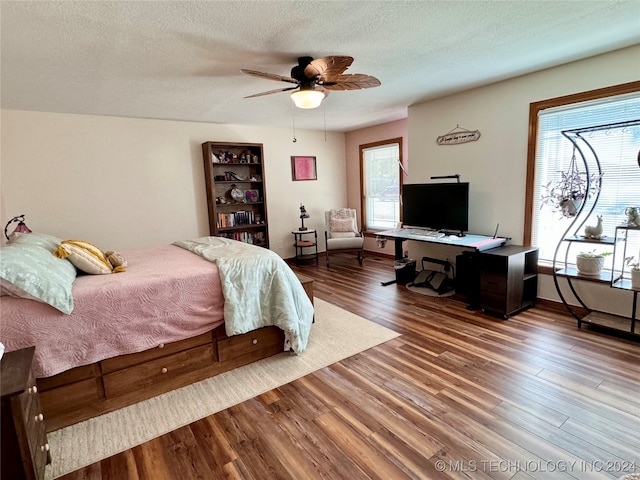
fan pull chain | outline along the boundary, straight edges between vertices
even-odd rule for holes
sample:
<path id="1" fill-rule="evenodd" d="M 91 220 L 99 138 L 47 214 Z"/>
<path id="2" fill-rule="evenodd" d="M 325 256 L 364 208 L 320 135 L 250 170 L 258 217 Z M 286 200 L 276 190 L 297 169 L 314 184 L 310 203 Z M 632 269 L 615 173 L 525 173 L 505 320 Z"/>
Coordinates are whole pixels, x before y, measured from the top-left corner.
<path id="1" fill-rule="evenodd" d="M 324 134 L 325 144 L 327 140 L 326 117 L 326 102 L 324 102 L 323 105 L 323 111 L 324 129 Z"/>
<path id="2" fill-rule="evenodd" d="M 295 133 L 295 108 L 293 102 L 291 102 L 292 111 L 292 115 L 293 133 L 293 143 L 296 143 L 297 141 Z"/>

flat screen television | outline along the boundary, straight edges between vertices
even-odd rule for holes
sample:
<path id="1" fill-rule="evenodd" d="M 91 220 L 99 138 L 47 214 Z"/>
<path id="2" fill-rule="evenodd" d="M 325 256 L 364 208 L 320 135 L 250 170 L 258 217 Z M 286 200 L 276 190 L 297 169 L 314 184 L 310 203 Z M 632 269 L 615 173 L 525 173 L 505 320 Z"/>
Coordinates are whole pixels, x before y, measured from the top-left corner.
<path id="1" fill-rule="evenodd" d="M 405 184 L 402 188 L 402 220 L 404 225 L 443 231 L 444 233 L 462 235 L 468 230 L 469 190 L 469 183 L 426 183 L 424 184 Z"/>

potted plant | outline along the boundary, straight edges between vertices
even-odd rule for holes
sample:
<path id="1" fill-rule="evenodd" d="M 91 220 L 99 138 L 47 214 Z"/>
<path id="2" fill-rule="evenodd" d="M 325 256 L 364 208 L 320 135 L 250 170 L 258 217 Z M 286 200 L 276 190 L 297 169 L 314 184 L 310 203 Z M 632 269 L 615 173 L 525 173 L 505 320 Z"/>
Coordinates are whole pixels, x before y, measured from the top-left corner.
<path id="1" fill-rule="evenodd" d="M 555 210 L 560 211 L 563 217 L 572 217 L 576 215 L 585 199 L 597 193 L 600 189 L 603 174 L 593 175 L 588 175 L 587 172 L 579 171 L 576 164 L 575 147 L 568 171 L 560 171 L 560 179 L 556 184 L 552 181 L 542 186 L 541 208 L 548 205 Z"/>
<path id="2" fill-rule="evenodd" d="M 576 265 L 579 275 L 599 276 L 604 266 L 605 257 L 611 255 L 613 252 L 608 252 L 596 253 L 595 251 L 581 252 L 576 255 Z"/>
<path id="3" fill-rule="evenodd" d="M 640 261 L 635 260 L 635 257 L 631 256 L 624 259 L 626 265 L 630 267 L 631 278 L 631 282 L 632 288 L 636 289 L 640 289 Z"/>

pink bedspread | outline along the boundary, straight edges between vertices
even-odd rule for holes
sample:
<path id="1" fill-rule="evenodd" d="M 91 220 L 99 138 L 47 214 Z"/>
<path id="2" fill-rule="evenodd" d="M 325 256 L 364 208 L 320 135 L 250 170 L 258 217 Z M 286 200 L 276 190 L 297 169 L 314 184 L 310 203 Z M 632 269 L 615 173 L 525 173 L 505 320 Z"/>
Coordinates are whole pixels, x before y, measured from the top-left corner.
<path id="1" fill-rule="evenodd" d="M 146 249 L 121 252 L 128 261 L 127 272 L 107 275 L 78 275 L 73 287 L 74 311 L 68 316 L 47 305 L 36 301 L 3 296 L 1 302 L 0 338 L 8 352 L 35 344 L 34 372 L 37 377 L 48 377 L 72 368 L 90 364 L 104 359 L 154 348 L 159 344 L 177 341 L 204 333 L 222 324 L 224 303 L 217 265 L 177 246 L 169 245 Z"/>

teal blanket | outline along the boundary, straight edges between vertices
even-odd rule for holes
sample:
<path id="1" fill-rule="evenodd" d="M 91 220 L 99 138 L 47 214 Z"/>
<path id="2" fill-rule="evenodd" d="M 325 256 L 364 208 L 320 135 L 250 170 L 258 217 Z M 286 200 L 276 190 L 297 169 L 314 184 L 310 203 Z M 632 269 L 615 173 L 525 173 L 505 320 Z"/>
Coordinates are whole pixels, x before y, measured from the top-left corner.
<path id="1" fill-rule="evenodd" d="M 314 313 L 313 306 L 296 275 L 281 257 L 268 249 L 221 237 L 203 237 L 198 239 L 177 241 L 172 244 L 190 251 L 216 264 L 219 271 L 225 303 L 224 309 L 225 327 L 228 336 L 240 334 L 267 326 L 277 326 L 285 332 L 285 349 L 300 353 L 306 349 Z"/>

